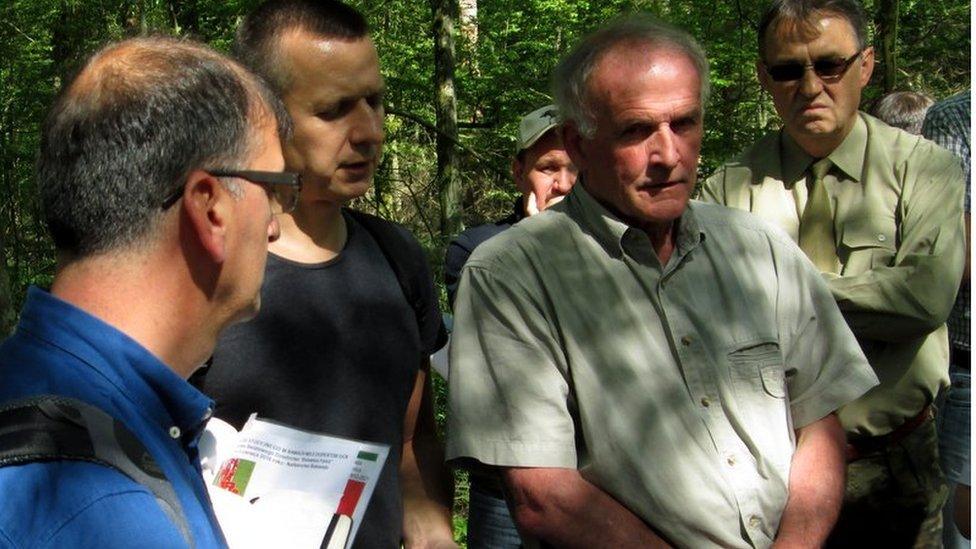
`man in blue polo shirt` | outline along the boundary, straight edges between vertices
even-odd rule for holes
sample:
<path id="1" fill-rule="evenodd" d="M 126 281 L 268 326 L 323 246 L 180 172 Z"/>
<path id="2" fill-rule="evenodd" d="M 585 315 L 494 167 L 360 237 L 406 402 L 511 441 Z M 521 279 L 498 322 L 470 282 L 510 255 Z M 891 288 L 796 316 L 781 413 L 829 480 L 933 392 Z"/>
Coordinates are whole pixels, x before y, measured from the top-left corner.
<path id="1" fill-rule="evenodd" d="M 184 380 L 210 355 L 220 329 L 256 313 L 268 242 L 278 237 L 275 213 L 285 210 L 298 191 L 298 178 L 284 173 L 279 137 L 290 132 L 287 115 L 261 82 L 239 65 L 202 45 L 168 38 L 140 38 L 112 44 L 94 54 L 56 100 L 42 129 L 37 179 L 45 219 L 58 252 L 58 268 L 50 292 L 31 287 L 16 333 L 0 347 L 0 410 L 25 397 L 56 395 L 76 399 L 104 411 L 136 436 L 175 493 L 177 521 L 145 485 L 106 465 L 74 460 L 46 461 L 0 467 L 0 547 L 225 547 L 199 472 L 196 443 L 213 402 Z"/>

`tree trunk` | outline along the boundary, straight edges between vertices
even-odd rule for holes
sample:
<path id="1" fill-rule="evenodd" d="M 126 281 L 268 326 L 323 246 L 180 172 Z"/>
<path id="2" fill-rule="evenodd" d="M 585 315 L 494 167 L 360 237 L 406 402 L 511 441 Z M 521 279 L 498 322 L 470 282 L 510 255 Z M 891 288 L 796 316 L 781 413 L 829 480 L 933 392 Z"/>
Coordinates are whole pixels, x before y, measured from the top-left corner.
<path id="1" fill-rule="evenodd" d="M 459 0 L 460 15 L 459 20 L 460 22 L 461 32 L 473 47 L 478 41 L 478 4 L 477 0 Z"/>
<path id="2" fill-rule="evenodd" d="M 180 36 L 186 36 L 198 39 L 203 39 L 198 35 L 200 30 L 199 19 L 198 2 L 195 0 L 170 0 L 168 5 L 171 16 L 174 33 Z"/>
<path id="3" fill-rule="evenodd" d="M 17 318 L 17 313 L 14 307 L 13 299 L 8 272 L 5 250 L 1 241 L 0 244 L 0 339 L 5 338 L 13 331 Z"/>
<path id="4" fill-rule="evenodd" d="M 883 92 L 887 94 L 895 90 L 897 70 L 896 47 L 899 13 L 899 0 L 880 0 L 877 17 L 879 39 L 881 46 L 881 62 L 883 69 Z"/>
<path id="5" fill-rule="evenodd" d="M 450 236 L 460 231 L 462 215 L 459 182 L 457 175 L 458 154 L 456 146 L 457 136 L 457 111 L 454 81 L 455 49 L 453 32 L 455 15 L 458 10 L 457 0 L 430 0 L 433 17 L 433 26 L 437 131 L 436 142 L 437 166 L 437 179 L 440 203 L 440 228 L 442 236 Z"/>

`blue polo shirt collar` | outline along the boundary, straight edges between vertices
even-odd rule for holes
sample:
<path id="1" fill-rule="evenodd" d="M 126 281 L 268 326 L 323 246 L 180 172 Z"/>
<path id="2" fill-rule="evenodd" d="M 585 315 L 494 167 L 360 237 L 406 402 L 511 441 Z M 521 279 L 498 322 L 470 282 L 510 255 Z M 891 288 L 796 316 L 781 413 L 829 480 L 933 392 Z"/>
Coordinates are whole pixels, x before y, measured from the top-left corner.
<path id="1" fill-rule="evenodd" d="M 36 287 L 30 287 L 18 329 L 26 330 L 34 336 L 77 357 L 118 390 L 119 394 L 130 401 L 129 407 L 142 413 L 174 438 L 180 438 L 188 444 L 200 433 L 213 408 L 213 401 L 186 381 L 141 345 L 122 332 L 94 316 Z"/>

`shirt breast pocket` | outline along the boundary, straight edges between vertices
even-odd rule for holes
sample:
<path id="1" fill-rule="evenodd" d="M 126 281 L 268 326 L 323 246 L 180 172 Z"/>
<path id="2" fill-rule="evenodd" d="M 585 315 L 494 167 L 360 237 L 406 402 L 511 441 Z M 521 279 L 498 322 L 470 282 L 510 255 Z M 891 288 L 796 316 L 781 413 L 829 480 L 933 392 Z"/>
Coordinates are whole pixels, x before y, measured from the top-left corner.
<path id="1" fill-rule="evenodd" d="M 844 226 L 838 253 L 843 266 L 841 274 L 859 274 L 873 269 L 892 265 L 896 254 L 895 229 L 894 219 L 889 216 L 868 216 L 862 219 L 849 223 Z"/>
<path id="2" fill-rule="evenodd" d="M 792 419 L 789 406 L 786 369 L 778 341 L 766 339 L 734 345 L 727 355 L 735 401 L 731 414 L 739 426 L 736 430 L 748 447 L 756 449 L 756 459 L 772 467 L 785 484 L 788 475 L 793 441 Z"/>
<path id="3" fill-rule="evenodd" d="M 778 399 L 786 399 L 786 384 L 784 364 L 778 343 L 774 342 L 762 342 L 733 350 L 728 354 L 733 382 L 737 392 L 740 396 L 752 394 L 758 395 L 757 389 L 761 389 L 765 395 Z"/>

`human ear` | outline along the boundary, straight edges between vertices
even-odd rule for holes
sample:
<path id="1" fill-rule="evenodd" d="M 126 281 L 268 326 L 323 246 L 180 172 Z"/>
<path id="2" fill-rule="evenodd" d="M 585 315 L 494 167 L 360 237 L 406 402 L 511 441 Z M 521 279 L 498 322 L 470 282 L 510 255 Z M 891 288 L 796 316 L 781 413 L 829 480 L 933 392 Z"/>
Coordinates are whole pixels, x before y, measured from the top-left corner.
<path id="1" fill-rule="evenodd" d="M 519 190 L 524 193 L 526 192 L 525 185 L 523 180 L 524 170 L 523 162 L 516 156 L 511 163 L 511 172 L 513 181 Z"/>
<path id="2" fill-rule="evenodd" d="M 860 87 L 863 88 L 868 84 L 873 73 L 874 63 L 875 59 L 873 46 L 865 49 L 862 55 L 860 76 L 859 83 Z"/>
<path id="3" fill-rule="evenodd" d="M 580 132 L 576 121 L 567 121 L 560 126 L 559 134 L 564 147 L 573 164 L 577 167 L 579 173 L 583 173 L 586 168 L 586 161 L 585 154 L 582 147 L 583 136 Z"/>
<path id="4" fill-rule="evenodd" d="M 223 263 L 226 258 L 226 249 L 230 208 L 233 199 L 218 179 L 201 170 L 195 170 L 188 175 L 185 185 L 182 208 L 188 222 L 189 234 L 215 263 Z"/>
<path id="5" fill-rule="evenodd" d="M 763 63 L 761 60 L 757 60 L 755 66 L 757 77 L 762 89 L 768 93 L 770 92 L 771 81 Z"/>

